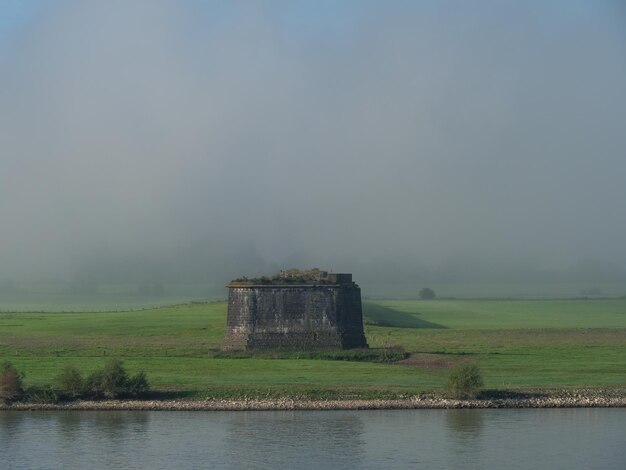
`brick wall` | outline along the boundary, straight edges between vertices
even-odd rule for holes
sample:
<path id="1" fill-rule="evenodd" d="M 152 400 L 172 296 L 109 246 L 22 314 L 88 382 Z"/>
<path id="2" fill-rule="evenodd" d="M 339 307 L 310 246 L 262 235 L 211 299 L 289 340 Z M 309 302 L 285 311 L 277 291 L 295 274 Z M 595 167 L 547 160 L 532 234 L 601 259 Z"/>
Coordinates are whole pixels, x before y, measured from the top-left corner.
<path id="1" fill-rule="evenodd" d="M 283 348 L 298 349 L 325 348 L 347 348 L 368 347 L 363 332 L 360 288 L 354 284 L 347 285 L 320 285 L 280 286 L 274 285 L 230 287 L 229 294 L 227 332 L 224 343 L 224 349 Z"/>

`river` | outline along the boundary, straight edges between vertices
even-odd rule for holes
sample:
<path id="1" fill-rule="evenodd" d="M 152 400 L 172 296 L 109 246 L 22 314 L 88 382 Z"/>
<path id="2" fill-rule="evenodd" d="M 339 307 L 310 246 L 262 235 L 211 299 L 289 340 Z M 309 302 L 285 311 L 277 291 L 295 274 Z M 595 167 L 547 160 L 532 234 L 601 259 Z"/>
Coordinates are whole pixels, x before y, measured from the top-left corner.
<path id="1" fill-rule="evenodd" d="M 432 468 L 450 469 L 463 468 L 500 469 L 505 468 L 626 469 L 626 409 L 582 409 L 393 410 L 375 411 L 272 411 L 220 412 L 116 411 L 0 411 L 0 469 L 199 469 L 341 469 Z"/>

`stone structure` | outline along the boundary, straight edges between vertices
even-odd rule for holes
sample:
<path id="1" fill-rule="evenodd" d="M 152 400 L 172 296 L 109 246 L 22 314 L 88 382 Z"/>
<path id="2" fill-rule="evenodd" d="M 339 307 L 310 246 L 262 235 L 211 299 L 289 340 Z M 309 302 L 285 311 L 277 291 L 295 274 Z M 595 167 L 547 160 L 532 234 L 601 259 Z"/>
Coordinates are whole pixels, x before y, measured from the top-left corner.
<path id="1" fill-rule="evenodd" d="M 272 278 L 266 277 L 251 279 L 244 278 L 233 280 L 229 285 L 227 332 L 223 347 L 229 349 L 284 348 L 301 349 L 330 348 L 338 349 L 367 348 L 363 327 L 360 288 L 352 280 L 352 274 L 335 274 L 314 269 L 307 271 L 292 270 L 282 271 Z"/>

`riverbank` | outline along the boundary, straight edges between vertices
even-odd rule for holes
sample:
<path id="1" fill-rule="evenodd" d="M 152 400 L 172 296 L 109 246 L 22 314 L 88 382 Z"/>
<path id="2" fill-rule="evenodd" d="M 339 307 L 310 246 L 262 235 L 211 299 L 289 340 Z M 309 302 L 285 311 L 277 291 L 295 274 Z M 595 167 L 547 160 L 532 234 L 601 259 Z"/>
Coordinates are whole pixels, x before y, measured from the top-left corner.
<path id="1" fill-rule="evenodd" d="M 85 410 L 152 410 L 175 411 L 252 411 L 275 410 L 360 410 L 393 409 L 453 409 L 522 408 L 587 408 L 596 407 L 611 408 L 626 407 L 626 394 L 623 390 L 613 391 L 569 391 L 561 393 L 522 393 L 507 397 L 469 400 L 461 400 L 438 397 L 423 397 L 417 396 L 404 399 L 388 399 L 318 400 L 285 398 L 273 399 L 241 399 L 237 400 L 223 399 L 164 400 L 107 400 L 93 401 L 83 400 L 53 404 L 41 403 L 26 403 L 0 404 L 0 410 L 52 410 L 56 411 Z"/>

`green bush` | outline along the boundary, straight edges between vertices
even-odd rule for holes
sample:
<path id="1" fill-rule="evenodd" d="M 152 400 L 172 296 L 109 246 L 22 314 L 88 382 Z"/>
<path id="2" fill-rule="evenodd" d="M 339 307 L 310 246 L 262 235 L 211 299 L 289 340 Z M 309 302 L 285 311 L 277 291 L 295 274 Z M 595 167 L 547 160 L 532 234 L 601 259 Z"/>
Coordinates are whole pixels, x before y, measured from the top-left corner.
<path id="1" fill-rule="evenodd" d="M 84 391 L 84 395 L 93 398 L 118 398 L 126 396 L 140 396 L 149 391 L 149 385 L 146 374 L 143 371 L 129 377 L 129 376 L 121 360 L 117 359 L 111 359 L 105 365 L 103 369 L 97 370 L 88 376 L 85 382 Z"/>
<path id="2" fill-rule="evenodd" d="M 113 358 L 108 361 L 102 369 L 98 369 L 88 376 L 85 382 L 85 396 L 92 398 L 117 398 L 124 394 L 128 378 L 126 371 L 121 360 Z"/>
<path id="3" fill-rule="evenodd" d="M 481 389 L 484 384 L 479 368 L 473 364 L 463 364 L 452 369 L 449 374 L 445 389 L 450 397 L 460 399 L 471 399 L 476 398 Z"/>
<path id="4" fill-rule="evenodd" d="M 82 396 L 86 398 L 102 398 L 104 395 L 102 369 L 99 369 L 90 374 L 85 380 L 84 388 Z"/>
<path id="5" fill-rule="evenodd" d="M 74 365 L 67 365 L 57 377 L 56 381 L 58 390 L 64 398 L 73 399 L 81 397 L 85 390 L 85 381 L 80 371 Z"/>
<path id="6" fill-rule="evenodd" d="M 121 360 L 117 359 L 110 359 L 103 368 L 95 371 L 85 379 L 77 368 L 71 365 L 66 365 L 56 379 L 56 386 L 33 386 L 24 391 L 23 376 L 9 361 L 0 365 L 0 402 L 8 403 L 14 401 L 23 399 L 35 403 L 55 403 L 62 399 L 68 399 L 91 398 L 95 399 L 104 398 L 139 397 L 149 392 L 150 388 L 146 373 L 141 371 L 136 374 L 129 376 Z"/>
<path id="7" fill-rule="evenodd" d="M 26 389 L 25 394 L 25 400 L 31 403 L 57 403 L 60 397 L 55 389 L 48 385 L 46 386 L 33 386 Z"/>
<path id="8" fill-rule="evenodd" d="M 141 371 L 136 374 L 130 377 L 127 382 L 126 387 L 126 393 L 131 396 L 135 397 L 143 395 L 149 391 L 149 384 L 146 373 L 143 371 Z"/>
<path id="9" fill-rule="evenodd" d="M 24 393 L 23 382 L 23 376 L 10 362 L 6 361 L 0 365 L 0 401 L 7 403 L 21 399 Z"/>
<path id="10" fill-rule="evenodd" d="M 104 396 L 108 398 L 117 398 L 127 393 L 128 375 L 121 360 L 117 359 L 110 359 L 105 365 L 101 373 L 101 386 Z"/>

